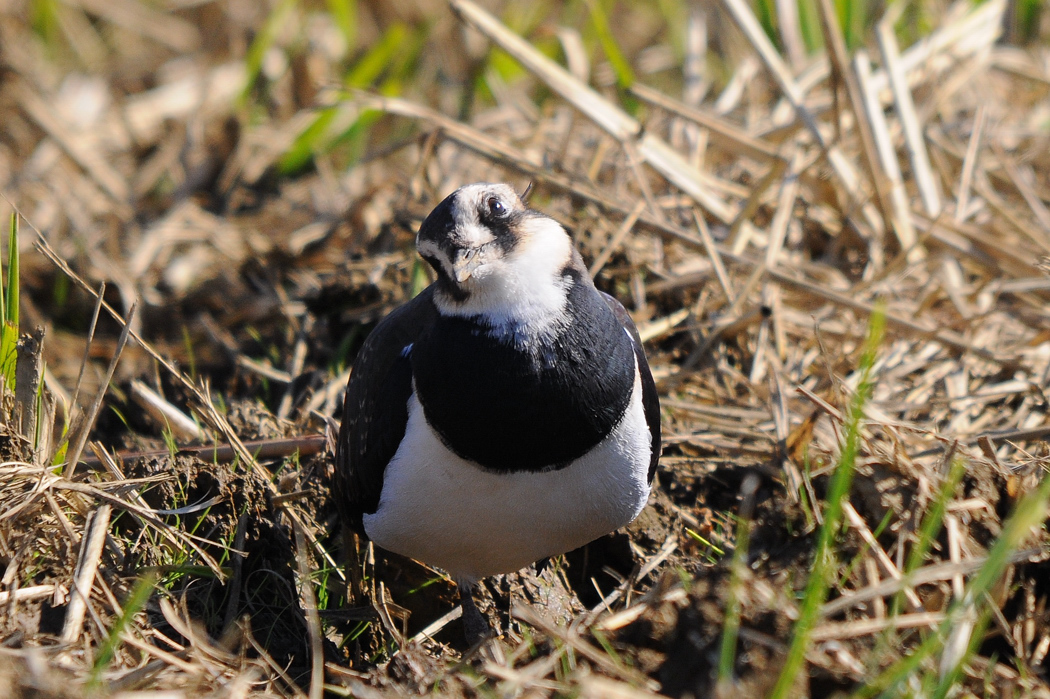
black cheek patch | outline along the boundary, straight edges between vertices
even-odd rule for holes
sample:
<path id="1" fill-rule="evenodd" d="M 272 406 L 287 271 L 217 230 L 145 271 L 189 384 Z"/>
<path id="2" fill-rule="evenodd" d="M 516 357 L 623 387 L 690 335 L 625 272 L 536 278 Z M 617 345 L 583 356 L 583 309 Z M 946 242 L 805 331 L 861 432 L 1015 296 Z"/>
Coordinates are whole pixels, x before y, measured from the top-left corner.
<path id="1" fill-rule="evenodd" d="M 504 253 L 510 252 L 517 245 L 518 237 L 517 232 L 523 220 L 527 217 L 528 213 L 523 211 L 514 211 L 502 216 L 493 215 L 489 210 L 487 204 L 483 204 L 479 211 L 479 222 L 493 234 L 495 245 Z"/>
<path id="2" fill-rule="evenodd" d="M 420 241 L 431 241 L 445 251 L 452 238 L 451 234 L 455 228 L 454 207 L 454 194 L 445 198 L 424 220 L 420 227 L 418 236 Z"/>
<path id="3" fill-rule="evenodd" d="M 434 270 L 437 276 L 437 284 L 442 291 L 457 302 L 462 302 L 466 300 L 470 294 L 456 283 L 448 274 L 443 264 L 435 257 L 421 254 L 421 256 Z"/>

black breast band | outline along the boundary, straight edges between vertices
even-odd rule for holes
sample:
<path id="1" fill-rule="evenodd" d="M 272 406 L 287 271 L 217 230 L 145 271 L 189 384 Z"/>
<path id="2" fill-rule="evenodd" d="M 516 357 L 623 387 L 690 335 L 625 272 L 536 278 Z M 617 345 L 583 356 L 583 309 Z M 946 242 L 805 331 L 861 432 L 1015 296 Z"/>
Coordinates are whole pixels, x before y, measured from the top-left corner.
<path id="1" fill-rule="evenodd" d="M 631 398 L 635 375 L 635 355 L 631 339 L 597 291 L 571 269 L 565 323 L 554 337 L 522 343 L 496 333 L 477 318 L 442 316 L 414 346 L 411 355 L 416 390 L 428 422 L 453 452 L 492 471 L 504 472 L 549 470 L 563 467 L 599 444 L 622 419 Z"/>

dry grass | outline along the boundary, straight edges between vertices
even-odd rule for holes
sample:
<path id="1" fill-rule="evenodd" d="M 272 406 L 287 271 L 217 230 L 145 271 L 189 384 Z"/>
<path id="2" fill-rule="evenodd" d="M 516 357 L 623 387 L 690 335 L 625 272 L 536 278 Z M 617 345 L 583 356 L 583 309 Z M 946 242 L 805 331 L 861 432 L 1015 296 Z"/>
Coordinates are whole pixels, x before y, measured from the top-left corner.
<path id="1" fill-rule="evenodd" d="M 509 3 L 498 20 L 469 1 L 328 5 L 236 1 L 151 3 L 79 1 L 0 4 L 1 213 L 21 211 L 21 329 L 44 328 L 41 402 L 25 389 L 3 393 L 0 469 L 0 696 L 377 696 L 391 694 L 618 697 L 743 695 L 1050 696 L 1046 660 L 1050 645 L 1050 538 L 1045 531 L 1050 279 L 1040 261 L 1050 254 L 1050 52 L 998 42 L 1005 1 L 924 6 L 932 31 L 911 47 L 886 19 L 852 56 L 826 1 L 815 2 L 828 51 L 806 59 L 799 27 L 781 22 L 782 57 L 743 0 L 703 6 L 622 3 L 604 26 L 594 4 Z M 481 179 L 535 185 L 530 203 L 567 224 L 601 287 L 622 298 L 640 325 L 663 397 L 665 448 L 653 503 L 634 526 L 542 568 L 492 581 L 485 606 L 507 632 L 482 650 L 462 647 L 448 580 L 416 563 L 341 541 L 329 497 L 324 432 L 335 418 L 354 354 L 371 324 L 428 281 L 410 243 L 421 218 L 452 187 Z M 346 600 L 346 576 L 364 572 L 370 599 Z M 31 342 L 19 352 L 20 378 L 36 372 Z M 884 321 L 884 334 L 865 356 L 865 338 Z"/>

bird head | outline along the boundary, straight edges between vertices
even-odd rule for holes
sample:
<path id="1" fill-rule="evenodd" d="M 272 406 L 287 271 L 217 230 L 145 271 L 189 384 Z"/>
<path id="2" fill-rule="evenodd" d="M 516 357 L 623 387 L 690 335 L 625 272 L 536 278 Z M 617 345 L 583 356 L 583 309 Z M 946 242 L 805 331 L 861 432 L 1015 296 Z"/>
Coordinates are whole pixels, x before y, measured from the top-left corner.
<path id="1" fill-rule="evenodd" d="M 438 277 L 436 300 L 444 313 L 460 315 L 482 315 L 490 318 L 522 320 L 524 315 L 549 311 L 564 305 L 566 283 L 563 275 L 575 256 L 569 235 L 558 222 L 541 213 L 528 208 L 517 193 L 507 184 L 478 183 L 461 187 L 443 200 L 425 219 L 419 230 L 416 242 L 419 253 L 434 269 Z"/>

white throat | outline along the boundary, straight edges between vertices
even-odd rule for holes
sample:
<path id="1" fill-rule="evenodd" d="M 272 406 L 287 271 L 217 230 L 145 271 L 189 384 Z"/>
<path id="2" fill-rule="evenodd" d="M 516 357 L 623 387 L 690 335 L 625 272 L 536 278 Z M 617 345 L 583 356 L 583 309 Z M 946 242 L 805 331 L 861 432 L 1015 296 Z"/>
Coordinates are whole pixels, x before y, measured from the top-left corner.
<path id="1" fill-rule="evenodd" d="M 560 224 L 546 217 L 536 216 L 524 220 L 520 231 L 521 240 L 505 257 L 493 260 L 478 268 L 463 287 L 470 293 L 464 301 L 457 301 L 439 290 L 434 294 L 434 302 L 442 314 L 468 317 L 479 316 L 492 328 L 519 337 L 529 337 L 556 332 L 563 323 L 569 283 L 561 274 L 572 257 L 572 242 Z"/>

